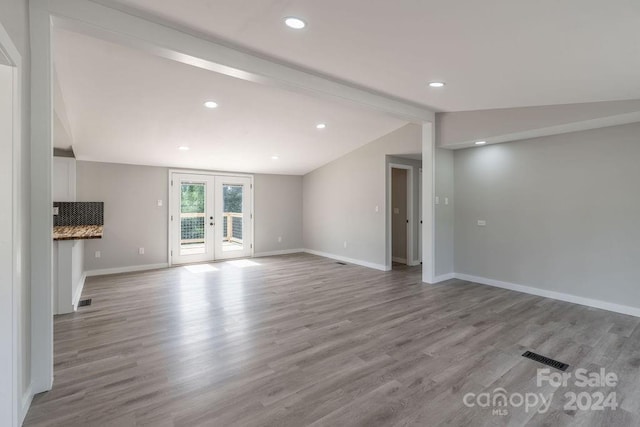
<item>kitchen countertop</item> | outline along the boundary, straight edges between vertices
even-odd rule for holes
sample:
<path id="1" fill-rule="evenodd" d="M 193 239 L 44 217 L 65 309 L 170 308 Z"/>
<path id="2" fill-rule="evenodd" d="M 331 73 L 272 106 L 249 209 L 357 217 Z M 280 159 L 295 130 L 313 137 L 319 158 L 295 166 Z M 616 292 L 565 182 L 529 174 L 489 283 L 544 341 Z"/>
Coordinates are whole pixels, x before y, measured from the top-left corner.
<path id="1" fill-rule="evenodd" d="M 101 239 L 103 235 L 103 225 L 81 225 L 79 226 L 54 226 L 53 235 L 53 240 L 69 240 L 92 239 Z"/>

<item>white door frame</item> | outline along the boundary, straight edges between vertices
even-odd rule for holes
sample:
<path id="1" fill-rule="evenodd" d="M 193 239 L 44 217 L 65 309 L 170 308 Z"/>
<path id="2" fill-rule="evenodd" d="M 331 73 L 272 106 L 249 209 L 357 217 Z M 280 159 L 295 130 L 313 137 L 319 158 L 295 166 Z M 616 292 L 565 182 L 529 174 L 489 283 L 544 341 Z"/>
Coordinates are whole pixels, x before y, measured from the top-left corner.
<path id="1" fill-rule="evenodd" d="M 169 199 L 167 208 L 169 212 L 168 217 L 168 236 L 167 257 L 169 266 L 178 265 L 178 263 L 174 263 L 172 253 L 174 235 L 171 219 L 172 209 L 175 202 L 172 189 L 173 174 L 202 175 L 212 177 L 225 177 L 223 176 L 249 178 L 250 180 L 250 217 L 251 247 L 250 256 L 253 257 L 255 252 L 254 235 L 255 237 L 254 210 L 254 175 L 250 174 L 223 172 L 196 170 L 169 169 L 168 174 L 168 189 Z"/>
<path id="2" fill-rule="evenodd" d="M 1 310 L 8 312 L 11 325 L 2 325 L 0 332 L 0 359 L 10 360 L 11 372 L 0 371 L 0 394 L 2 405 L 8 403 L 11 409 L 7 412 L 3 406 L 0 412 L 0 425 L 17 426 L 21 424 L 27 411 L 23 407 L 22 385 L 23 379 L 24 357 L 21 338 L 23 333 L 22 322 L 22 279 L 21 258 L 18 254 L 22 251 L 21 224 L 22 212 L 19 195 L 22 191 L 21 187 L 22 111 L 21 101 L 22 95 L 22 58 L 4 27 L 0 23 L 0 65 L 10 67 L 12 89 L 12 107 L 10 153 L 1 152 L 4 157 L 7 153 L 11 161 L 10 180 L 0 185 L 9 184 L 2 191 L 4 198 L 6 189 L 10 194 L 10 208 L 11 236 L 6 236 L 11 243 L 4 249 L 0 249 L 0 258 L 10 260 L 11 271 L 7 272 L 9 277 L 8 283 L 3 281 L 0 286 L 8 286 L 2 292 L 11 295 L 7 301 L 3 297 Z"/>
<path id="3" fill-rule="evenodd" d="M 214 232 L 214 228 L 207 225 L 210 221 L 206 216 L 215 216 L 215 176 L 207 174 L 196 174 L 175 172 L 171 174 L 169 190 L 169 214 L 168 218 L 170 227 L 169 239 L 170 255 L 169 261 L 170 265 L 197 262 L 213 261 L 215 252 L 214 243 L 215 236 Z M 181 193 L 180 184 L 185 181 L 200 182 L 205 184 L 204 228 L 205 238 L 205 249 L 204 253 L 190 256 L 191 259 L 187 260 L 181 259 L 180 253 L 174 253 L 173 249 L 178 247 L 181 240 L 181 236 L 176 234 L 175 230 L 181 222 L 180 214 L 181 200 Z M 177 180 L 182 182 L 174 182 Z"/>
<path id="4" fill-rule="evenodd" d="M 387 250 L 386 269 L 392 269 L 392 219 L 393 215 L 392 196 L 392 169 L 402 169 L 407 170 L 407 218 L 408 222 L 407 231 L 407 244 L 406 259 L 407 265 L 412 265 L 414 258 L 414 207 L 413 172 L 414 166 L 396 163 L 389 163 L 387 169 L 387 193 L 386 226 L 386 240 Z"/>
<path id="5" fill-rule="evenodd" d="M 215 205 L 216 207 L 214 212 L 216 225 L 214 241 L 214 252 L 216 260 L 221 260 L 233 258 L 253 257 L 254 253 L 253 220 L 253 178 L 236 175 L 217 175 L 215 181 Z M 243 192 L 243 214 L 246 209 L 249 218 L 244 217 L 242 222 L 243 230 L 247 230 L 246 234 L 243 233 L 243 251 L 239 254 L 234 251 L 225 252 L 220 233 L 223 231 L 224 191 L 224 183 L 233 185 L 238 184 L 249 187 L 245 189 L 249 193 Z M 249 245 L 248 249 L 245 244 Z"/>

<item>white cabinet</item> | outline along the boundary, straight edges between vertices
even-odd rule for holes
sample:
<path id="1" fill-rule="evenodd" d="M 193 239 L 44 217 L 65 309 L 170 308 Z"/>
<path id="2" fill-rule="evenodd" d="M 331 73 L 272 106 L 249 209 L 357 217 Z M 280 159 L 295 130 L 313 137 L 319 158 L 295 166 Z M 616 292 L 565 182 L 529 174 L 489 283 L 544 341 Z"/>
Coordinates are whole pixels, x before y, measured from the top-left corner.
<path id="1" fill-rule="evenodd" d="M 76 201 L 76 161 L 74 158 L 62 157 L 53 157 L 53 183 L 52 194 L 54 202 L 72 202 Z"/>
<path id="2" fill-rule="evenodd" d="M 77 305 L 80 299 L 84 283 L 85 277 L 83 272 L 84 240 L 60 240 L 53 242 L 54 247 L 53 249 L 54 289 L 53 302 L 54 314 L 60 314 L 71 313 L 77 309 Z"/>

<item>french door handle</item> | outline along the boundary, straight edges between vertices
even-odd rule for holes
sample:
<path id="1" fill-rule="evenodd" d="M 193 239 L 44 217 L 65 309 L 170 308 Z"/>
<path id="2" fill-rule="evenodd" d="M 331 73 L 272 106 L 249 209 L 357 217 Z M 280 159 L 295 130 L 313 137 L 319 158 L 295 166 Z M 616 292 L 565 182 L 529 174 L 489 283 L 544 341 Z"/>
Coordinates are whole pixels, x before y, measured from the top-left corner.
<path id="1" fill-rule="evenodd" d="M 214 223 L 212 222 L 209 223 L 211 224 L 209 225 L 214 226 Z"/>

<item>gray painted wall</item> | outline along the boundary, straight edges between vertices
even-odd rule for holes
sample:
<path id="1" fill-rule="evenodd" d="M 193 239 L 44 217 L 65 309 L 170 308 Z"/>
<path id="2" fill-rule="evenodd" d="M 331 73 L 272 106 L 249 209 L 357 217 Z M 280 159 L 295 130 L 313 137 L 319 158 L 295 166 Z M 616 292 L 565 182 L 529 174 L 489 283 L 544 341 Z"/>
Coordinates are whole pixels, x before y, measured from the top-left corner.
<path id="1" fill-rule="evenodd" d="M 504 144 L 455 151 L 455 268 L 457 272 L 636 307 L 640 307 L 640 288 L 637 281 L 640 276 L 640 199 L 638 188 L 640 181 L 640 123 Z M 488 221 L 485 228 L 476 225 L 479 219 Z"/>
<path id="2" fill-rule="evenodd" d="M 168 219 L 168 168 L 95 162 L 77 161 L 77 201 L 105 201 L 105 229 L 103 239 L 87 241 L 85 247 L 85 271 L 167 263 Z M 302 176 L 258 175 L 254 175 L 254 203 L 255 254 L 260 253 L 302 248 Z M 139 247 L 145 247 L 145 255 L 138 255 Z M 163 207 L 157 207 L 157 200 L 163 200 Z M 95 251 L 101 251 L 101 258 L 95 258 Z M 282 235 L 283 241 L 278 244 L 277 237 Z"/>
<path id="3" fill-rule="evenodd" d="M 303 181 L 303 228 L 305 248 L 321 252 L 362 261 L 384 267 L 386 255 L 385 228 L 386 194 L 386 155 L 401 155 L 421 153 L 421 126 L 409 124 L 305 175 Z M 342 244 L 347 240 L 347 248 Z"/>
<path id="4" fill-rule="evenodd" d="M 258 257 L 262 253 L 276 252 L 304 248 L 302 229 L 302 176 L 278 175 L 268 175 L 258 174 L 254 176 L 255 230 L 255 253 Z M 282 242 L 278 242 L 278 237 L 282 237 Z"/>
<path id="5" fill-rule="evenodd" d="M 22 148 L 20 165 L 14 165 L 21 168 L 18 196 L 19 202 L 20 235 L 21 249 L 20 259 L 21 283 L 21 296 L 22 304 L 20 310 L 22 334 L 20 343 L 23 357 L 21 379 L 22 377 L 21 392 L 26 392 L 31 382 L 31 297 L 30 286 L 31 278 L 30 271 L 31 267 L 30 242 L 30 179 L 30 100 L 30 58 L 28 12 L 28 2 L 24 0 L 0 1 L 0 22 L 11 38 L 22 58 L 22 80 L 23 92 L 21 97 L 22 109 Z"/>
<path id="6" fill-rule="evenodd" d="M 153 264 L 167 263 L 168 215 L 168 168 L 77 161 L 77 200 L 86 202 L 93 201 L 104 202 L 104 216 L 105 222 L 103 239 L 98 240 L 87 240 L 85 247 L 85 271 Z M 145 255 L 139 255 L 137 250 L 141 247 L 145 247 Z M 163 200 L 163 207 L 157 207 L 157 200 Z M 101 252 L 101 258 L 94 257 L 96 250 Z"/>

